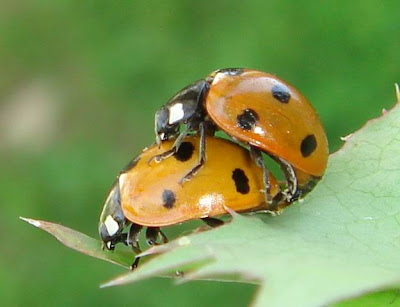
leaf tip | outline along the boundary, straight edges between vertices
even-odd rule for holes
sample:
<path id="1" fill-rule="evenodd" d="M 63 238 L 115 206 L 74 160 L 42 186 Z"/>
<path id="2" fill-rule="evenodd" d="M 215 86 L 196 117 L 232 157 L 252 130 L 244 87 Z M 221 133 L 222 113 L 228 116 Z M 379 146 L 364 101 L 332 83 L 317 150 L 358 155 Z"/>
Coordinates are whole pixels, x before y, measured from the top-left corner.
<path id="1" fill-rule="evenodd" d="M 399 83 L 395 83 L 394 86 L 395 84 L 395 90 L 396 94 L 397 102 L 400 102 L 400 88 Z"/>
<path id="2" fill-rule="evenodd" d="M 131 274 L 135 271 L 131 271 L 129 272 L 124 274 L 118 277 L 103 283 L 99 286 L 100 289 L 117 286 L 123 285 L 129 282 L 130 282 L 134 281 L 135 279 L 134 277 L 132 281 L 128 279 L 132 279 L 132 275 Z"/>
<path id="3" fill-rule="evenodd" d="M 99 285 L 100 290 L 101 289 L 113 286 L 114 285 L 112 281 L 111 282 L 107 282 Z"/>
<path id="4" fill-rule="evenodd" d="M 40 221 L 28 218 L 27 218 L 20 216 L 19 218 L 24 221 L 38 228 L 41 228 L 42 226 Z"/>

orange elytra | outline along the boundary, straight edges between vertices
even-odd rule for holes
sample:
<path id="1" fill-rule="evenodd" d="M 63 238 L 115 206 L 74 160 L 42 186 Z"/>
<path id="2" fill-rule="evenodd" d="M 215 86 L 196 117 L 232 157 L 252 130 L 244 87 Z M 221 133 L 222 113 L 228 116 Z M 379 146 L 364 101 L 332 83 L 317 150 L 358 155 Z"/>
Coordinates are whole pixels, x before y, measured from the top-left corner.
<path id="1" fill-rule="evenodd" d="M 265 203 L 264 198 L 262 170 L 252 160 L 247 150 L 230 141 L 214 137 L 206 137 L 206 153 L 208 160 L 201 172 L 183 185 L 179 183 L 180 179 L 197 164 L 197 159 L 199 152 L 199 136 L 188 136 L 171 158 L 159 163 L 149 161 L 152 157 L 170 149 L 174 145 L 172 140 L 162 142 L 160 146 L 154 145 L 146 149 L 119 174 L 106 200 L 100 217 L 99 232 L 105 247 L 109 249 L 114 249 L 115 245 L 120 242 L 130 245 L 139 253 L 138 237 L 140 230 L 143 226 L 147 227 L 146 237 L 149 244 L 154 244 L 160 235 L 164 243 L 167 237 L 161 232 L 160 227 L 176 224 L 195 219 L 201 219 L 211 226 L 217 226 L 221 224 L 220 220 L 212 218 L 227 213 L 226 207 L 238 212 L 261 211 L 271 211 L 279 213 L 289 203 L 280 201 L 281 196 L 281 189 L 275 177 L 270 177 L 270 193 L 280 204 L 272 206 Z M 124 227 L 132 225 L 128 233 L 123 233 Z"/>
<path id="2" fill-rule="evenodd" d="M 238 68 L 216 70 L 206 78 L 193 83 L 176 94 L 170 101 L 156 112 L 156 133 L 158 142 L 178 136 L 176 143 L 171 150 L 155 157 L 155 161 L 161 161 L 168 157 L 179 148 L 180 142 L 192 131 L 198 132 L 203 139 L 206 134 L 213 134 L 216 129 L 220 129 L 233 138 L 249 145 L 251 153 L 257 164 L 263 168 L 264 183 L 266 187 L 266 201 L 271 202 L 273 198 L 269 195 L 270 175 L 261 154 L 263 152 L 269 155 L 280 165 L 287 180 L 286 201 L 293 201 L 304 195 L 312 189 L 325 172 L 329 153 L 327 140 L 323 126 L 316 112 L 306 98 L 290 84 L 273 75 L 257 70 Z M 200 159 L 198 163 L 181 181 L 189 180 L 202 166 L 205 162 L 204 150 L 200 155 Z M 180 125 L 186 125 L 184 130 L 180 132 Z M 207 163 L 211 160 L 207 156 Z"/>

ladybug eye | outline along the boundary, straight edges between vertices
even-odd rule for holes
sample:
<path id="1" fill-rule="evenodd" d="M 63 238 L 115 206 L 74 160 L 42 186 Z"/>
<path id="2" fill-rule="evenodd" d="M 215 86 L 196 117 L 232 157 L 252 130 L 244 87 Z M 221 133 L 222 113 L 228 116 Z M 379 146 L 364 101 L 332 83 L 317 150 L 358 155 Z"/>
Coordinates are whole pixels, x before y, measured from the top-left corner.
<path id="1" fill-rule="evenodd" d="M 115 248 L 115 244 L 113 242 L 109 241 L 106 243 L 106 246 L 109 251 L 110 250 L 114 250 Z"/>

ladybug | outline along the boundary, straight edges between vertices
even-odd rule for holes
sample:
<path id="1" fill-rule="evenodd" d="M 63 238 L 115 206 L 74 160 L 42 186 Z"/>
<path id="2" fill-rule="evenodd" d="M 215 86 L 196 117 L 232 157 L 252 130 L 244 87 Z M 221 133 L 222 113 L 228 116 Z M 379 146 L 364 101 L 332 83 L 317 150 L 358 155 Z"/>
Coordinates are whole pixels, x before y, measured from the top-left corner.
<path id="1" fill-rule="evenodd" d="M 106 200 L 100 217 L 99 232 L 104 248 L 112 251 L 117 243 L 123 243 L 132 247 L 136 253 L 141 253 L 138 242 L 141 229 L 147 227 L 146 234 L 147 244 L 152 245 L 156 244 L 159 237 L 162 243 L 167 243 L 167 238 L 160 228 L 165 226 L 172 225 L 195 219 L 201 219 L 210 226 L 215 227 L 221 225 L 222 221 L 213 217 L 227 213 L 226 206 L 237 212 L 262 211 L 279 212 L 290 203 L 282 203 L 280 186 L 274 177 L 270 176 L 270 192 L 277 206 L 268 206 L 264 200 L 262 170 L 253 162 L 246 149 L 230 141 L 214 137 L 205 138 L 207 156 L 209 160 L 200 173 L 184 185 L 179 184 L 179 180 L 197 164 L 197 156 L 199 152 L 199 136 L 188 136 L 180 145 L 178 150 L 168 159 L 161 163 L 147 162 L 151 157 L 171 149 L 174 143 L 171 139 L 144 150 L 138 157 L 130 162 L 119 174 Z M 138 266 L 138 257 L 133 264 L 132 268 Z M 124 229 L 130 225 L 129 231 L 124 234 Z M 229 159 L 224 158 L 229 152 Z"/>
<path id="2" fill-rule="evenodd" d="M 197 165 L 182 178 L 182 183 L 193 177 L 205 163 L 204 138 L 206 134 L 214 135 L 216 129 L 220 129 L 234 139 L 249 145 L 251 155 L 255 161 L 263 170 L 263 179 L 266 192 L 265 197 L 266 201 L 271 204 L 274 198 L 270 195 L 271 184 L 270 180 L 271 176 L 262 156 L 262 152 L 273 158 L 280 166 L 285 176 L 287 185 L 284 192 L 287 201 L 294 201 L 308 193 L 322 177 L 326 168 L 329 153 L 327 140 L 324 129 L 316 112 L 304 96 L 288 83 L 273 75 L 260 71 L 241 68 L 230 68 L 217 70 L 204 79 L 197 81 L 180 91 L 155 113 L 155 119 L 156 139 L 158 143 L 171 138 L 176 138 L 173 148 L 152 159 L 159 162 L 169 157 L 178 150 L 182 142 L 190 132 L 197 132 L 200 136 L 200 157 Z M 181 125 L 185 128 L 180 132 Z"/>

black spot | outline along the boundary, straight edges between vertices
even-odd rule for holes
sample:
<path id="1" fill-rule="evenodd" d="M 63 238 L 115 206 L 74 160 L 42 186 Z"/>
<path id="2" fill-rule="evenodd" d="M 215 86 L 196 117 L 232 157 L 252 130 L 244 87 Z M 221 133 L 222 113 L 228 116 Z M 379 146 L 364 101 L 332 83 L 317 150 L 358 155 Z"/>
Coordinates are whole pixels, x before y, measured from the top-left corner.
<path id="1" fill-rule="evenodd" d="M 178 151 L 174 154 L 174 157 L 179 161 L 183 162 L 187 161 L 192 157 L 194 150 L 194 145 L 190 142 L 183 142 L 179 147 Z"/>
<path id="2" fill-rule="evenodd" d="M 313 153 L 317 146 L 317 142 L 315 137 L 312 133 L 311 135 L 308 135 L 302 140 L 300 149 L 303 157 L 307 157 L 311 155 Z"/>
<path id="3" fill-rule="evenodd" d="M 251 109 L 245 109 L 243 113 L 237 116 L 238 124 L 239 127 L 244 130 L 251 130 L 255 125 L 259 118 L 258 114 L 253 110 Z"/>
<path id="4" fill-rule="evenodd" d="M 272 88 L 272 94 L 274 98 L 275 98 L 282 103 L 288 103 L 291 97 L 289 89 L 284 85 L 282 84 L 278 84 L 280 85 L 274 85 Z"/>
<path id="5" fill-rule="evenodd" d="M 163 202 L 163 206 L 168 209 L 171 209 L 173 206 L 176 200 L 175 195 L 171 190 L 164 190 L 162 197 Z"/>
<path id="6" fill-rule="evenodd" d="M 242 193 L 240 194 L 245 194 L 249 193 L 250 189 L 248 182 L 249 181 L 245 173 L 242 169 L 237 168 L 233 171 L 232 175 L 232 179 L 234 180 L 237 192 Z"/>
<path id="7" fill-rule="evenodd" d="M 135 167 L 139 161 L 141 157 L 139 156 L 129 162 L 123 169 L 120 173 L 123 174 L 121 173 L 126 173 Z"/>

